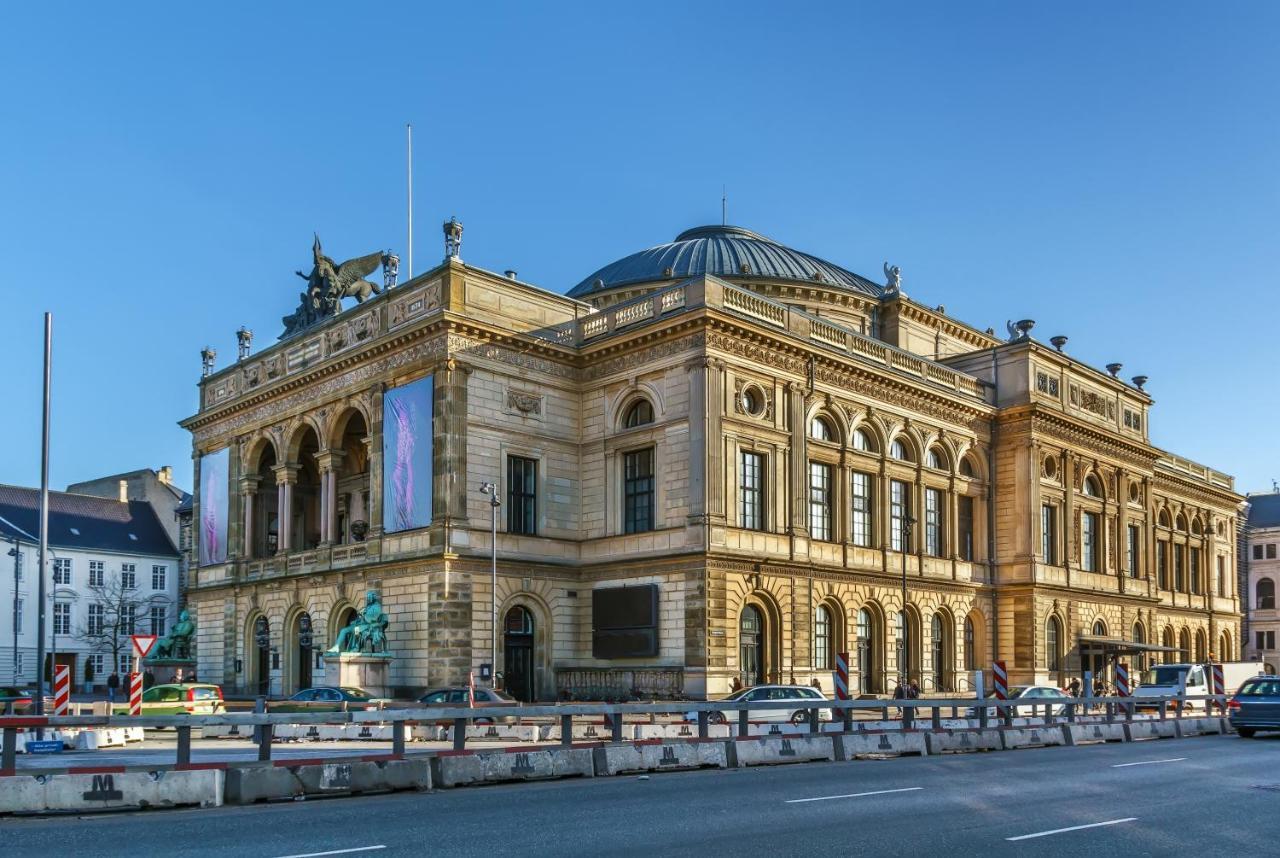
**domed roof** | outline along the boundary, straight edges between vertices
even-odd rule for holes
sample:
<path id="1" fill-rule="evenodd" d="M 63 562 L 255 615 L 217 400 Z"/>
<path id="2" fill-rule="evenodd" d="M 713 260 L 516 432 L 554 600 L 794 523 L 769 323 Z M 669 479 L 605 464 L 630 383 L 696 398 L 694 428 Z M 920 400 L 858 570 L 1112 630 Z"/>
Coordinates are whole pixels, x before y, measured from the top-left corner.
<path id="1" fill-rule="evenodd" d="M 782 245 L 747 229 L 733 226 L 704 226 L 684 231 L 672 242 L 640 251 L 609 264 L 586 278 L 567 294 L 571 297 L 579 298 L 624 285 L 683 278 L 707 274 L 728 278 L 746 277 L 833 285 L 876 297 L 881 295 L 883 287 L 829 262 Z"/>

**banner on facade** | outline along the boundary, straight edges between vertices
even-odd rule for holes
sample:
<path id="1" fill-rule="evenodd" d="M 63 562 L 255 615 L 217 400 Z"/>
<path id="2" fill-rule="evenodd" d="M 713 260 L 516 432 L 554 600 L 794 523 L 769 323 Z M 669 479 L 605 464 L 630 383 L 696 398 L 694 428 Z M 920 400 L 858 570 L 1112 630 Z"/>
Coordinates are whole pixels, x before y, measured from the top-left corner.
<path id="1" fill-rule="evenodd" d="M 203 566 L 224 563 L 227 558 L 227 542 L 229 511 L 228 503 L 229 481 L 229 450 L 225 448 L 205 455 L 200 458 L 200 519 L 198 524 L 199 564 Z"/>
<path id="2" fill-rule="evenodd" d="M 427 527 L 432 516 L 433 436 L 433 376 L 428 376 L 405 385 L 386 390 L 383 399 L 383 517 L 385 532 L 395 532 Z"/>

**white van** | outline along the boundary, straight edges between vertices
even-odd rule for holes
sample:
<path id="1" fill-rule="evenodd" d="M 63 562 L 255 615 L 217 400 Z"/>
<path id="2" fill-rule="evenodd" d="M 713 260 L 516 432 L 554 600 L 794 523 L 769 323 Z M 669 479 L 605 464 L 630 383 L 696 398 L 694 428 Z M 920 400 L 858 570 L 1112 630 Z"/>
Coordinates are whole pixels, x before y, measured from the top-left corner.
<path id="1" fill-rule="evenodd" d="M 1212 695 L 1212 664 L 1200 664 L 1176 663 L 1155 665 L 1143 672 L 1140 686 L 1133 691 L 1133 696 L 1139 703 L 1176 698 L 1185 689 L 1186 696 Z M 1264 665 L 1260 662 L 1227 662 L 1219 664 L 1223 668 L 1224 692 L 1230 698 L 1243 681 L 1264 672 Z M 1207 711 L 1209 700 L 1188 700 L 1184 711 Z"/>

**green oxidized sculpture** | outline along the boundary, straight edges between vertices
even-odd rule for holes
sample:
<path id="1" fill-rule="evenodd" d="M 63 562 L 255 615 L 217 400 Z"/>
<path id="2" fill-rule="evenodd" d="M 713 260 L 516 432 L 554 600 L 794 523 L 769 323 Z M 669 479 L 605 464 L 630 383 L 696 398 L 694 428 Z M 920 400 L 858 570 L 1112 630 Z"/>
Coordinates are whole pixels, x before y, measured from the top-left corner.
<path id="1" fill-rule="evenodd" d="M 353 618 L 347 626 L 340 630 L 333 645 L 327 652 L 331 654 L 354 653 L 385 653 L 387 645 L 386 632 L 389 622 L 376 591 L 370 590 L 366 592 L 366 603 L 359 615 Z"/>
<path id="2" fill-rule="evenodd" d="M 195 631 L 195 623 L 190 619 L 188 611 L 184 609 L 180 613 L 178 621 L 172 628 L 167 636 L 158 641 L 148 660 L 171 659 L 191 659 L 191 644 Z"/>

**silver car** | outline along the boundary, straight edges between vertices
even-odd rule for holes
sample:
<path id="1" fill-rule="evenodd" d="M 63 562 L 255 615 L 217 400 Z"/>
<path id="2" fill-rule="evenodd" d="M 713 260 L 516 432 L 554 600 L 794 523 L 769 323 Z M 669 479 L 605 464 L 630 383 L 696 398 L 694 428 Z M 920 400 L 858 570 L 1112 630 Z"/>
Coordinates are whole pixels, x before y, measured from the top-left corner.
<path id="1" fill-rule="evenodd" d="M 1008 689 L 1008 700 L 1029 704 L 1011 707 L 1013 716 L 1038 714 L 1043 713 L 1045 705 L 1061 699 L 1063 704 L 1053 706 L 1052 714 L 1058 717 L 1066 712 L 1066 702 L 1070 700 L 1069 696 L 1056 687 L 1050 686 L 1013 686 Z M 993 707 L 987 707 L 987 716 L 992 719 L 999 717 L 998 713 L 1003 711 Z M 975 719 L 980 717 L 978 707 L 971 707 L 968 711 L 968 717 Z M 994 698 L 994 692 L 988 695 L 989 700 Z"/>
<path id="2" fill-rule="evenodd" d="M 818 690 L 809 686 L 795 685 L 761 685 L 740 690 L 725 698 L 722 702 L 746 703 L 765 702 L 790 702 L 807 707 L 792 709 L 786 708 L 748 709 L 748 721 L 787 721 L 798 724 L 807 720 L 809 709 L 813 708 L 813 702 L 829 700 Z M 736 722 L 739 716 L 737 710 L 711 711 L 708 720 L 712 723 Z M 822 719 L 832 718 L 831 710 L 824 709 L 819 712 Z M 686 718 L 691 721 L 697 721 L 697 712 L 688 712 Z"/>

